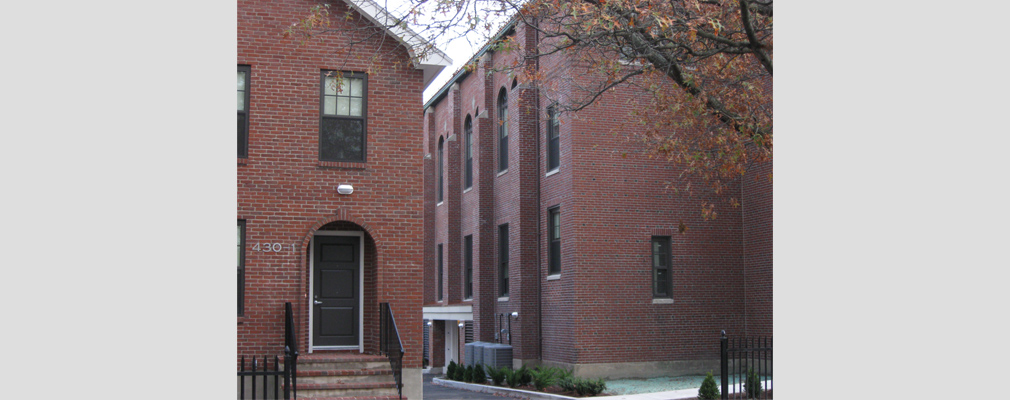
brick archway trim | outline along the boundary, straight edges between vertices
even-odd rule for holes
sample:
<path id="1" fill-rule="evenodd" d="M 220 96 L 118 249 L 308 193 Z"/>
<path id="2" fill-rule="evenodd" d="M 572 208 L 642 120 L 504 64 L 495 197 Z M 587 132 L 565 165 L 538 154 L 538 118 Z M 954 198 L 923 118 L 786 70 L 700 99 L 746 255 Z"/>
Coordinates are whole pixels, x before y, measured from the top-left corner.
<path id="1" fill-rule="evenodd" d="M 303 238 L 299 248 L 299 262 L 301 271 L 299 279 L 299 303 L 308 302 L 310 265 L 308 259 L 310 249 L 311 240 L 322 227 L 333 222 L 350 222 L 359 226 L 372 240 L 374 245 L 376 268 L 384 264 L 384 241 L 379 229 L 353 213 L 346 208 L 338 208 L 334 214 L 325 216 L 316 220 L 310 225 Z M 301 306 L 302 309 L 296 312 L 296 324 L 300 326 L 308 326 L 308 310 Z M 299 332 L 299 346 L 303 351 L 307 351 L 309 342 L 308 337 L 311 333 L 306 328 L 305 332 Z M 381 277 L 375 277 L 381 281 Z M 381 283 L 377 281 L 377 286 Z"/>

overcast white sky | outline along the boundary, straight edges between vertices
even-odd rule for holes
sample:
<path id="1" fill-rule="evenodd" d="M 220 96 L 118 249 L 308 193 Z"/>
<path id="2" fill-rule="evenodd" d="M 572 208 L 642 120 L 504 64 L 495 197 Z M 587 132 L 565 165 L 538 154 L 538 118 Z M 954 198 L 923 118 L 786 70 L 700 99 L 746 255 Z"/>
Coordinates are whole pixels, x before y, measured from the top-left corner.
<path id="1" fill-rule="evenodd" d="M 436 77 L 424 92 L 422 101 L 427 102 L 452 76 L 457 70 L 475 54 L 486 41 L 487 32 L 473 32 L 468 34 L 466 39 L 462 38 L 454 40 L 448 43 L 436 43 L 437 47 L 448 55 L 453 61 L 453 65 L 444 69 L 440 75 Z M 402 16 L 408 9 L 410 0 L 373 0 L 388 10 L 395 16 Z M 412 24 L 411 28 L 416 32 L 427 38 L 427 34 L 423 30 L 425 26 L 416 26 Z M 497 32 L 497 26 L 491 33 Z"/>

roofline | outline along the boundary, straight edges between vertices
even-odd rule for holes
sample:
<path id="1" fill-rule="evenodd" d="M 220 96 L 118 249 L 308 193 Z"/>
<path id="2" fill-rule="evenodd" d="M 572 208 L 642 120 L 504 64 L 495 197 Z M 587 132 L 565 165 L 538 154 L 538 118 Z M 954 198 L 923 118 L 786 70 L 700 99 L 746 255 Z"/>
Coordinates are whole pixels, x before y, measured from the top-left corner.
<path id="1" fill-rule="evenodd" d="M 482 56 L 489 50 L 491 46 L 498 42 L 504 36 L 513 30 L 520 19 L 513 17 L 510 22 L 503 26 L 495 37 L 490 40 L 455 73 L 451 79 L 446 82 L 443 86 L 423 107 L 425 111 L 434 106 L 446 96 L 449 88 L 454 84 L 460 81 L 471 73 L 465 67 Z"/>
<path id="2" fill-rule="evenodd" d="M 343 0 L 347 5 L 367 18 L 374 24 L 383 28 L 403 45 L 407 50 L 411 58 L 416 60 L 415 68 L 424 70 L 424 80 L 423 89 L 427 87 L 444 68 L 452 65 L 453 61 L 449 56 L 436 47 L 430 42 L 404 24 L 399 23 L 399 19 L 395 18 L 383 7 L 371 0 Z M 417 59 L 416 48 L 430 46 L 432 51 L 428 52 L 423 59 Z"/>

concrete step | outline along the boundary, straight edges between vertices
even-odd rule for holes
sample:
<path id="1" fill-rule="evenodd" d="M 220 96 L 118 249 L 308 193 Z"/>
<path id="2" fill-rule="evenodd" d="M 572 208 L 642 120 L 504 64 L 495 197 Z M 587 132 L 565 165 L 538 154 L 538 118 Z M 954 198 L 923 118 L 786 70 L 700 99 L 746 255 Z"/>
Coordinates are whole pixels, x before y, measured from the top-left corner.
<path id="1" fill-rule="evenodd" d="M 364 382 L 387 383 L 393 381 L 392 370 L 388 369 L 356 370 L 307 370 L 299 369 L 297 375 L 297 380 L 299 384 L 304 383 L 315 383 Z"/>
<path id="2" fill-rule="evenodd" d="M 386 383 L 371 383 L 367 382 L 353 383 L 326 383 L 322 384 L 316 383 L 303 383 L 299 381 L 297 387 L 297 391 L 299 399 L 312 398 L 341 397 L 382 396 L 397 396 L 396 384 L 392 382 Z"/>
<path id="3" fill-rule="evenodd" d="M 388 358 L 384 356 L 353 353 L 313 353 L 315 354 L 301 355 L 298 358 L 298 369 L 307 371 L 312 370 L 367 370 L 390 369 Z"/>

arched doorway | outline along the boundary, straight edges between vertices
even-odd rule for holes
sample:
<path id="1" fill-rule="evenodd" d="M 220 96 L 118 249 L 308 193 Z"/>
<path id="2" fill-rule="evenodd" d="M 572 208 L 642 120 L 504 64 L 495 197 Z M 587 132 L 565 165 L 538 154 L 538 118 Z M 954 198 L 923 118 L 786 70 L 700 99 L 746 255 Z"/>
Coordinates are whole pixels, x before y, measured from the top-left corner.
<path id="1" fill-rule="evenodd" d="M 355 350 L 364 353 L 371 343 L 370 321 L 376 318 L 375 311 L 376 245 L 370 234 L 361 226 L 349 221 L 334 221 L 322 226 L 312 234 L 308 253 L 308 339 L 309 351 L 328 350 Z"/>

